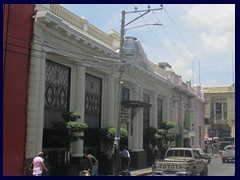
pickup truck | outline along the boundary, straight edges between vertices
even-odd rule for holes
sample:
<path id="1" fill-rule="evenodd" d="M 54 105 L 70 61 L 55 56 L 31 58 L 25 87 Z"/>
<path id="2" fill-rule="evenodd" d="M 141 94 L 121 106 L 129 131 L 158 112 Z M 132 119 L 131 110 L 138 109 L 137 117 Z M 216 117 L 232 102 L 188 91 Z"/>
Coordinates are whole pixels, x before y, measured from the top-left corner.
<path id="1" fill-rule="evenodd" d="M 195 176 L 199 174 L 201 176 L 207 176 L 208 174 L 208 162 L 202 157 L 198 151 L 194 151 L 194 149 L 192 148 L 169 148 L 166 152 L 163 160 L 157 160 L 153 163 L 152 168 L 152 175 L 155 176 Z"/>
<path id="2" fill-rule="evenodd" d="M 226 160 L 227 162 L 231 160 L 234 160 L 235 162 L 235 145 L 229 145 L 225 147 L 224 146 L 224 151 L 222 153 L 222 161 L 224 164 Z"/>

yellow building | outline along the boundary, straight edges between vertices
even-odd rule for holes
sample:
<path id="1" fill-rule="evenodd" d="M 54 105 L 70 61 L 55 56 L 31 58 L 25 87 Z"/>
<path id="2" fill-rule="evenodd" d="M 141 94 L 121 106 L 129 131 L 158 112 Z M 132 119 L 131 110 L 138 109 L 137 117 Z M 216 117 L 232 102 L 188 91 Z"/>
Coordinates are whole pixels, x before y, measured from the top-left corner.
<path id="1" fill-rule="evenodd" d="M 203 87 L 204 97 L 206 101 L 205 108 L 205 137 L 210 137 L 215 136 L 220 138 L 223 137 L 231 137 L 235 138 L 235 84 L 234 84 L 229 87 Z"/>

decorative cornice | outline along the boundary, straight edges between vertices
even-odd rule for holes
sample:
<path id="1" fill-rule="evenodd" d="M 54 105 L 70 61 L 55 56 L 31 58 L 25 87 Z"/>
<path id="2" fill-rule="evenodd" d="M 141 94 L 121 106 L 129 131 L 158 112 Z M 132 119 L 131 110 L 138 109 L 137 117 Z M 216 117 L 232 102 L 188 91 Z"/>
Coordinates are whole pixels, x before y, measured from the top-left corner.
<path id="1" fill-rule="evenodd" d="M 40 22 L 49 26 L 50 27 L 58 29 L 64 32 L 67 36 L 72 37 L 74 37 L 75 40 L 78 41 L 82 40 L 85 44 L 90 44 L 90 47 L 95 48 L 95 47 L 98 48 L 99 51 L 103 51 L 104 53 L 113 57 L 117 57 L 118 55 L 111 47 L 103 42 L 102 42 L 94 37 L 93 37 L 82 30 L 81 29 L 77 29 L 68 24 L 59 17 L 55 15 L 48 11 L 40 11 L 39 13 L 38 11 L 35 17 L 35 22 Z"/>

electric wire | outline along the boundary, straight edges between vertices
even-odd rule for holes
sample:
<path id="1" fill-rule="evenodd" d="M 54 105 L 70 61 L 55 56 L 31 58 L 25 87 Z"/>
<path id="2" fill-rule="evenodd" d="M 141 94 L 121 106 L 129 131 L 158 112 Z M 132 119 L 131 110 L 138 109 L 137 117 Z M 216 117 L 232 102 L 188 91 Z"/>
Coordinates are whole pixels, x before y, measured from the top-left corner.
<path id="1" fill-rule="evenodd" d="M 168 37 L 171 41 L 174 46 L 178 51 L 181 56 L 182 56 L 186 63 L 187 62 L 188 62 L 188 61 L 186 57 L 184 56 L 179 48 L 176 44 L 174 40 L 173 41 L 173 37 L 172 39 L 171 37 L 167 31 L 164 26 L 162 27 L 164 31 Z M 152 12 L 159 23 L 160 23 L 160 21 L 156 15 L 155 12 L 152 11 Z M 191 70 L 191 67 L 192 69 L 191 65 L 189 66 Z M 187 64 L 188 66 L 189 64 L 187 63 Z"/>
<path id="2" fill-rule="evenodd" d="M 171 17 L 167 11 L 164 5 L 163 7 L 164 11 L 172 24 L 179 36 L 182 41 L 187 48 L 189 52 L 193 55 L 195 54 L 188 45 L 186 41 L 184 39 L 182 35 L 176 25 Z M 207 68 L 203 67 L 199 69 L 202 70 L 198 73 L 202 72 L 202 75 L 206 77 L 207 80 L 208 78 L 208 81 L 212 79 L 209 75 L 207 74 L 209 73 L 203 73 L 207 70 L 205 69 Z M 157 18 L 156 14 L 153 12 L 156 18 Z M 214 68 L 216 68 L 216 64 L 214 64 Z M 220 66 L 218 62 L 218 66 L 221 67 L 221 64 Z M 209 65 L 206 67 L 209 68 Z M 212 83 L 214 83 L 213 80 L 212 81 Z M 199 80 L 200 82 L 200 79 Z"/>
<path id="3" fill-rule="evenodd" d="M 164 49 L 167 53 L 171 59 L 175 60 L 175 64 L 179 66 L 178 70 L 179 69 L 183 69 L 182 68 L 182 65 L 180 65 L 177 59 L 173 57 L 173 56 L 162 43 L 158 36 L 156 34 L 151 27 L 148 27 L 148 28 L 155 37 L 155 38 L 158 42 Z M 163 25 L 163 28 L 165 32 L 171 40 L 175 47 L 183 57 L 184 58 L 186 59 L 179 49 L 170 36 L 164 27 Z M 143 19 L 146 24 L 147 22 L 147 21 L 143 16 L 142 19 Z M 158 18 L 157 19 L 159 24 L 162 24 Z M 182 73 L 184 73 L 187 72 L 182 70 Z M 141 16 L 141 13 L 140 14 Z"/>

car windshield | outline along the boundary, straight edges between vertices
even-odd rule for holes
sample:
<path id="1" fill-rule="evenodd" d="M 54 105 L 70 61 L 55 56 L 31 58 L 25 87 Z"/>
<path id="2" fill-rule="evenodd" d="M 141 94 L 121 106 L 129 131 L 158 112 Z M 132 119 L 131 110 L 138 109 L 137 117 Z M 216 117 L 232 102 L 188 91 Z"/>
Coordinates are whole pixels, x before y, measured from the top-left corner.
<path id="1" fill-rule="evenodd" d="M 205 153 L 200 147 L 199 152 L 200 154 L 204 154 Z"/>

